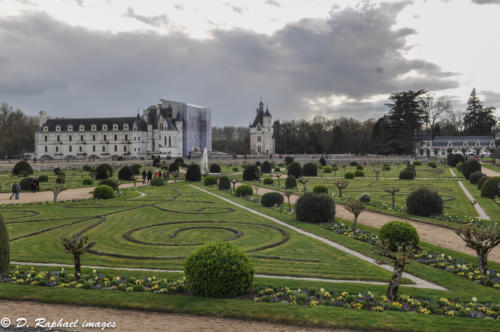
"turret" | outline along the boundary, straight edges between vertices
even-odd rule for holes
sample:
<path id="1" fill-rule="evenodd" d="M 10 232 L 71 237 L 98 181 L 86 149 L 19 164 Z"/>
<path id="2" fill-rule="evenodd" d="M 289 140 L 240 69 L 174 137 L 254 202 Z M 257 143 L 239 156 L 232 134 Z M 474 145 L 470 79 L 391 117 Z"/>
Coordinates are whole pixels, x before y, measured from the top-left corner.
<path id="1" fill-rule="evenodd" d="M 42 110 L 42 111 L 39 112 L 39 127 L 43 127 L 41 126 L 46 123 L 47 119 L 47 112 L 46 112 Z"/>

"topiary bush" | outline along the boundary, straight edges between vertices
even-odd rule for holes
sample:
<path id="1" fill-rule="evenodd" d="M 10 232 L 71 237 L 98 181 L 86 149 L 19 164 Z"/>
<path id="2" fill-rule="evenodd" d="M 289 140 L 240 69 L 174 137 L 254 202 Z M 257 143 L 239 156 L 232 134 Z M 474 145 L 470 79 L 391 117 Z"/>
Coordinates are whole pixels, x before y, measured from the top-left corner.
<path id="1" fill-rule="evenodd" d="M 287 177 L 285 181 L 285 188 L 288 189 L 292 189 L 297 188 L 297 182 L 296 178 L 292 175 L 291 175 Z"/>
<path id="2" fill-rule="evenodd" d="M 354 173 L 351 172 L 347 172 L 344 174 L 344 178 L 347 179 L 354 179 Z"/>
<path id="3" fill-rule="evenodd" d="M 364 203 L 369 203 L 371 200 L 371 196 L 370 194 L 365 192 L 365 193 L 362 194 L 359 198 L 360 201 Z"/>
<path id="4" fill-rule="evenodd" d="M 238 167 L 234 167 L 233 166 L 232 171 L 235 172 L 239 171 L 239 168 Z"/>
<path id="5" fill-rule="evenodd" d="M 28 175 L 33 174 L 33 170 L 31 166 L 28 162 L 24 161 L 20 161 L 16 163 L 13 168 L 12 171 L 13 174 L 19 176 L 21 173 L 25 175 L 25 176 Z"/>
<path id="6" fill-rule="evenodd" d="M 0 275 L 5 273 L 9 271 L 10 263 L 10 247 L 9 236 L 6 224 L 4 221 L 3 217 L 0 213 Z"/>
<path id="7" fill-rule="evenodd" d="M 129 167 L 132 169 L 133 173 L 133 175 L 140 175 L 140 173 L 141 165 L 139 164 L 135 164 Z"/>
<path id="8" fill-rule="evenodd" d="M 400 172 L 399 177 L 399 179 L 406 180 L 412 180 L 415 178 L 416 174 L 412 169 L 408 168 Z"/>
<path id="9" fill-rule="evenodd" d="M 500 183 L 500 177 L 488 177 L 483 183 L 481 187 L 481 197 L 487 197 L 492 198 L 500 195 L 500 191 L 498 187 Z"/>
<path id="10" fill-rule="evenodd" d="M 463 168 L 462 168 L 463 166 L 463 162 L 459 162 L 456 164 L 456 169 L 457 167 L 458 171 L 462 172 Z"/>
<path id="11" fill-rule="evenodd" d="M 288 171 L 287 175 L 289 176 L 292 175 L 296 178 L 300 178 L 302 175 L 302 169 L 299 163 L 294 162 L 288 165 Z"/>
<path id="12" fill-rule="evenodd" d="M 47 175 L 40 175 L 38 179 L 39 179 L 39 182 L 48 182 L 49 179 Z"/>
<path id="13" fill-rule="evenodd" d="M 325 166 L 326 166 L 327 163 L 325 158 L 323 157 L 324 156 L 320 157 L 319 161 L 320 165 Z"/>
<path id="14" fill-rule="evenodd" d="M 330 166 L 326 166 L 323 168 L 323 172 L 326 173 L 330 173 L 332 172 L 332 168 Z"/>
<path id="15" fill-rule="evenodd" d="M 246 293 L 252 287 L 254 276 L 254 269 L 251 261 L 243 250 L 231 243 L 218 241 L 206 244 L 196 250 L 186 258 L 184 266 L 187 288 L 195 295 L 209 297 L 216 297 L 221 298 L 236 297 Z"/>
<path id="16" fill-rule="evenodd" d="M 478 182 L 481 177 L 486 176 L 480 171 L 473 171 L 469 176 L 469 182 L 472 184 L 477 184 Z"/>
<path id="17" fill-rule="evenodd" d="M 31 189 L 32 178 L 23 178 L 19 183 L 20 186 L 22 191 L 30 191 Z"/>
<path id="18" fill-rule="evenodd" d="M 328 187 L 324 185 L 317 185 L 313 187 L 313 193 L 322 194 L 320 193 L 327 194 L 329 193 Z"/>
<path id="19" fill-rule="evenodd" d="M 184 166 L 185 164 L 183 158 L 179 157 L 175 159 L 174 162 L 178 167 Z"/>
<path id="20" fill-rule="evenodd" d="M 335 205 L 331 197 L 325 194 L 310 193 L 306 193 L 297 200 L 295 207 L 297 220 L 302 221 L 313 223 L 322 223 L 326 222 L 333 221 L 335 217 Z"/>
<path id="21" fill-rule="evenodd" d="M 460 154 L 448 154 L 447 159 L 447 164 L 452 167 L 456 167 L 459 162 L 464 162 L 464 157 Z"/>
<path id="22" fill-rule="evenodd" d="M 228 177 L 227 176 L 223 176 L 219 178 L 218 185 L 218 189 L 221 190 L 230 190 L 230 181 Z"/>
<path id="23" fill-rule="evenodd" d="M 429 166 L 427 167 L 433 168 L 437 168 L 437 164 L 434 162 L 432 161 L 427 164 Z"/>
<path id="24" fill-rule="evenodd" d="M 235 195 L 238 197 L 245 197 L 252 196 L 253 194 L 253 187 L 247 184 L 241 184 L 236 188 Z"/>
<path id="25" fill-rule="evenodd" d="M 474 172 L 479 171 L 480 173 L 481 169 L 481 165 L 478 161 L 474 160 L 468 160 L 463 163 L 461 171 L 465 178 L 469 180 L 469 176 Z"/>
<path id="26" fill-rule="evenodd" d="M 255 166 L 260 167 L 262 166 L 260 165 L 262 165 L 260 161 L 256 161 L 258 162 L 255 162 Z"/>
<path id="27" fill-rule="evenodd" d="M 283 204 L 284 200 L 284 198 L 282 194 L 278 192 L 269 192 L 264 194 L 261 198 L 261 204 L 266 207 L 272 207 L 274 206 Z"/>
<path id="28" fill-rule="evenodd" d="M 275 173 L 276 172 L 280 172 L 281 171 L 280 167 L 276 166 L 274 168 Z"/>
<path id="29" fill-rule="evenodd" d="M 270 162 L 268 161 L 264 161 L 262 164 L 261 168 L 261 172 L 264 173 L 271 173 L 272 169 L 272 166 Z"/>
<path id="30" fill-rule="evenodd" d="M 217 164 L 213 164 L 211 165 L 210 166 L 210 173 L 220 173 L 221 171 L 221 167 Z"/>
<path id="31" fill-rule="evenodd" d="M 294 158 L 290 156 L 286 156 L 284 160 L 287 165 L 292 163 L 294 162 Z"/>
<path id="32" fill-rule="evenodd" d="M 420 166 L 423 164 L 419 161 L 414 161 L 413 164 L 413 166 Z"/>
<path id="33" fill-rule="evenodd" d="M 95 173 L 95 178 L 98 179 L 104 179 L 111 178 L 113 175 L 113 171 L 112 167 L 108 164 L 99 164 L 101 165 L 97 166 Z"/>
<path id="34" fill-rule="evenodd" d="M 485 182 L 488 177 L 489 176 L 484 175 L 478 180 L 477 187 L 480 191 L 482 188 L 483 183 Z"/>
<path id="35" fill-rule="evenodd" d="M 121 168 L 118 173 L 118 179 L 125 181 L 129 181 L 133 179 L 134 173 L 133 169 L 129 166 L 125 166 Z"/>
<path id="36" fill-rule="evenodd" d="M 358 170 L 363 170 L 364 169 L 363 165 L 357 165 L 356 168 Z"/>
<path id="37" fill-rule="evenodd" d="M 251 181 L 258 180 L 260 177 L 260 173 L 258 167 L 254 165 L 248 165 L 244 168 L 243 175 L 243 180 L 246 181 Z"/>
<path id="38" fill-rule="evenodd" d="M 355 177 L 364 177 L 364 172 L 360 170 L 356 170 L 354 173 Z"/>
<path id="39" fill-rule="evenodd" d="M 407 198 L 406 204 L 408 213 L 415 215 L 424 216 L 428 217 L 435 215 L 439 215 L 443 213 L 444 204 L 442 199 L 437 192 L 430 190 L 426 188 L 420 188 L 410 193 Z"/>
<path id="40" fill-rule="evenodd" d="M 185 181 L 196 182 L 201 181 L 201 171 L 199 165 L 195 164 L 191 164 L 187 169 L 185 179 L 187 180 Z"/>
<path id="41" fill-rule="evenodd" d="M 274 180 L 271 178 L 267 177 L 263 179 L 263 184 L 268 185 L 272 185 L 274 184 Z"/>
<path id="42" fill-rule="evenodd" d="M 350 161 L 350 166 L 354 166 L 354 167 L 358 165 L 356 161 L 352 161 L 351 163 Z"/>
<path id="43" fill-rule="evenodd" d="M 99 182 L 99 185 L 105 185 L 110 186 L 113 190 L 118 191 L 119 189 L 119 185 L 117 181 L 110 179 L 106 179 Z"/>
<path id="44" fill-rule="evenodd" d="M 113 188 L 107 185 L 98 185 L 94 190 L 93 195 L 94 199 L 110 199 L 114 197 L 114 194 L 115 192 Z"/>
<path id="45" fill-rule="evenodd" d="M 155 177 L 151 180 L 150 185 L 153 186 L 163 186 L 165 183 L 166 182 L 162 179 L 164 178 L 159 177 Z"/>
<path id="46" fill-rule="evenodd" d="M 415 247 L 417 247 L 419 242 L 419 236 L 415 228 L 411 224 L 407 222 L 397 221 L 391 221 L 381 226 L 379 233 L 379 239 L 384 242 L 387 241 L 389 245 L 389 249 L 394 252 L 398 250 L 398 246 L 405 246 L 411 244 Z"/>
<path id="47" fill-rule="evenodd" d="M 179 166 L 175 163 L 171 163 L 168 167 L 168 172 L 170 173 L 174 173 L 178 172 L 179 168 Z"/>
<path id="48" fill-rule="evenodd" d="M 59 174 L 61 171 L 62 170 L 58 167 L 56 167 L 53 169 L 53 173 L 56 175 L 60 175 Z"/>
<path id="49" fill-rule="evenodd" d="M 203 181 L 205 186 L 213 186 L 217 184 L 217 177 L 209 175 L 206 175 Z"/>
<path id="50" fill-rule="evenodd" d="M 92 169 L 91 166 L 87 165 L 84 165 L 82 168 L 82 170 L 87 172 L 91 170 Z"/>
<path id="51" fill-rule="evenodd" d="M 93 183 L 94 183 L 92 179 L 88 178 L 84 179 L 83 178 L 82 184 L 85 185 L 93 185 Z"/>
<path id="52" fill-rule="evenodd" d="M 64 184 L 65 182 L 65 178 L 66 176 L 64 172 L 59 172 L 58 176 L 56 178 L 56 183 L 59 184 Z"/>
<path id="53" fill-rule="evenodd" d="M 302 173 L 305 176 L 317 176 L 318 172 L 318 168 L 316 164 L 314 163 L 307 163 L 303 166 Z"/>
<path id="54" fill-rule="evenodd" d="M 390 171 L 391 169 L 391 167 L 387 165 L 384 165 L 383 168 L 384 171 Z"/>

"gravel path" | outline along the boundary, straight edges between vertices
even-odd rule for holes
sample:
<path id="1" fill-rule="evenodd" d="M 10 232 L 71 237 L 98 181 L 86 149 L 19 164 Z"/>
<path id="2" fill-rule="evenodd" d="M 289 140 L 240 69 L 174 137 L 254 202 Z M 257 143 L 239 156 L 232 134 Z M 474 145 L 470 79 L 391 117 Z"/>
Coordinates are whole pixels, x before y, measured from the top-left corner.
<path id="1" fill-rule="evenodd" d="M 35 318 L 45 318 L 47 322 L 63 320 L 69 322 L 77 321 L 78 328 L 74 329 L 63 328 L 64 330 L 77 331 L 101 331 L 101 328 L 82 328 L 82 322 L 116 322 L 116 328 L 107 328 L 103 331 L 135 332 L 140 331 L 173 331 L 178 332 L 207 331 L 215 331 L 282 332 L 320 332 L 327 331 L 348 332 L 349 330 L 340 329 L 336 330 L 316 328 L 310 328 L 264 322 L 260 321 L 241 320 L 204 316 L 139 311 L 135 310 L 125 310 L 94 307 L 39 303 L 27 301 L 12 301 L 0 300 L 0 319 L 6 317 L 14 322 L 21 317 L 25 318 L 30 326 L 35 326 Z M 11 331 L 18 331 L 16 328 Z"/>
<path id="2" fill-rule="evenodd" d="M 454 230 L 439 226 L 410 220 L 393 216 L 386 215 L 381 213 L 364 210 L 358 218 L 358 223 L 378 228 L 382 227 L 386 223 L 390 221 L 397 220 L 409 222 L 416 228 L 421 240 L 439 246 L 468 254 L 474 256 L 476 255 L 475 251 L 466 247 L 462 239 L 456 234 Z M 336 216 L 343 219 L 349 220 L 353 221 L 353 215 L 345 209 L 343 205 L 336 203 Z M 494 261 L 500 263 L 500 246 L 496 246 L 490 253 L 488 257 L 489 261 Z M 258 191 L 259 195 L 269 192 L 278 191 L 260 187 Z M 296 200 L 301 196 L 293 194 L 290 198 L 292 204 L 295 204 Z"/>
<path id="3" fill-rule="evenodd" d="M 485 167 L 482 167 L 481 170 L 481 172 L 490 177 L 493 177 L 500 176 L 500 173 L 493 170 L 489 169 Z"/>

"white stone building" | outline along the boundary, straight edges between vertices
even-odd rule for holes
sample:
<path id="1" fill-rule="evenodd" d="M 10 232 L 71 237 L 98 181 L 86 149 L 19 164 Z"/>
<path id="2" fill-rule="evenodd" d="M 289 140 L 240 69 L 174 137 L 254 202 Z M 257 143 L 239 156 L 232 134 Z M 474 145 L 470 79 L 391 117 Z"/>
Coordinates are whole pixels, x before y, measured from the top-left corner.
<path id="1" fill-rule="evenodd" d="M 264 106 L 261 99 L 259 106 L 256 110 L 256 116 L 253 122 L 249 127 L 250 143 L 250 152 L 252 155 L 275 154 L 275 144 L 272 120 L 272 117 L 267 107 L 264 112 Z"/>
<path id="2" fill-rule="evenodd" d="M 188 155 L 190 151 L 205 148 L 211 151 L 211 138 L 210 109 L 184 103 L 165 100 L 161 100 L 161 104 L 151 106 L 143 111 L 142 116 L 138 114 L 134 117 L 100 118 L 48 118 L 45 111 L 40 112 L 39 129 L 35 135 L 35 158 L 40 159 L 70 160 L 75 159 L 89 160 L 108 159 L 148 159 L 158 156 L 162 158 L 180 157 Z"/>
<path id="3" fill-rule="evenodd" d="M 496 146 L 494 136 L 437 136 L 432 139 L 432 137 L 427 135 L 421 135 L 417 137 L 417 144 L 415 153 L 417 157 L 429 157 L 446 158 L 449 153 L 460 154 L 473 157 L 478 156 L 489 156 Z"/>

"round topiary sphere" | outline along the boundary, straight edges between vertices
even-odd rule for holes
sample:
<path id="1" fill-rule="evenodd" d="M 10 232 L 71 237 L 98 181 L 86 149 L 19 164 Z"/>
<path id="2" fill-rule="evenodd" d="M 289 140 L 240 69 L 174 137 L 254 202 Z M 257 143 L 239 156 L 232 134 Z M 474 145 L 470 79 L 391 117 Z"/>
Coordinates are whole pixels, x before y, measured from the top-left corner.
<path id="1" fill-rule="evenodd" d="M 406 180 L 412 180 L 415 178 L 416 174 L 412 169 L 408 168 L 400 172 L 399 177 L 399 179 Z"/>
<path id="2" fill-rule="evenodd" d="M 271 178 L 267 177 L 263 179 L 263 184 L 268 185 L 272 185 L 274 184 L 274 180 Z"/>
<path id="3" fill-rule="evenodd" d="M 307 163 L 303 166 L 302 173 L 305 176 L 317 176 L 318 170 L 317 165 L 314 163 Z"/>
<path id="4" fill-rule="evenodd" d="M 288 171 L 287 175 L 289 176 L 292 175 L 296 178 L 300 178 L 302 175 L 302 169 L 299 163 L 294 162 L 288 165 Z"/>
<path id="5" fill-rule="evenodd" d="M 480 178 L 486 175 L 480 172 L 482 171 L 475 171 L 469 175 L 469 182 L 472 184 L 477 184 Z"/>
<path id="6" fill-rule="evenodd" d="M 39 179 L 39 182 L 48 182 L 49 179 L 47 175 L 40 175 L 38 179 Z"/>
<path id="7" fill-rule="evenodd" d="M 335 216 L 335 205 L 331 197 L 325 194 L 306 193 L 297 200 L 295 207 L 297 220 L 302 221 L 313 223 L 321 223 L 328 222 L 334 220 Z"/>
<path id="8" fill-rule="evenodd" d="M 241 184 L 236 188 L 235 195 L 238 197 L 245 197 L 252 196 L 253 194 L 253 187 L 247 184 Z"/>
<path id="9" fill-rule="evenodd" d="M 430 190 L 426 188 L 421 188 L 410 193 L 407 198 L 406 204 L 408 213 L 415 215 L 424 216 L 428 217 L 434 215 L 439 215 L 443 213 L 444 204 L 442 199 L 437 192 Z"/>
<path id="10" fill-rule="evenodd" d="M 370 194 L 365 192 L 365 193 L 362 194 L 359 198 L 360 201 L 364 203 L 369 203 L 371 200 L 371 196 Z"/>
<path id="11" fill-rule="evenodd" d="M 354 173 L 355 177 L 364 177 L 364 172 L 360 170 L 356 170 Z"/>
<path id="12" fill-rule="evenodd" d="M 482 188 L 482 186 L 484 182 L 485 182 L 488 177 L 489 176 L 484 175 L 478 180 L 477 185 L 477 187 L 480 191 Z"/>
<path id="13" fill-rule="evenodd" d="M 323 167 L 323 172 L 326 173 L 330 173 L 332 172 L 332 168 L 330 166 L 327 166 Z"/>
<path id="14" fill-rule="evenodd" d="M 278 192 L 269 192 L 264 194 L 261 198 L 261 204 L 266 207 L 272 207 L 274 206 L 283 204 L 284 200 L 284 198 L 282 194 Z"/>
<path id="15" fill-rule="evenodd" d="M 251 181 L 258 180 L 260 177 L 260 173 L 258 167 L 255 165 L 248 165 L 244 168 L 243 175 L 243 180 L 246 181 Z"/>
<path id="16" fill-rule="evenodd" d="M 347 179 L 354 179 L 354 174 L 351 172 L 347 172 L 344 174 L 344 178 Z"/>
<path id="17" fill-rule="evenodd" d="M 427 165 L 432 168 L 437 168 L 437 164 L 434 162 L 429 162 Z"/>
<path id="18" fill-rule="evenodd" d="M 31 166 L 28 162 L 24 161 L 18 161 L 14 166 L 12 170 L 12 172 L 14 175 L 18 175 L 23 174 L 26 176 L 27 175 L 33 174 L 33 170 Z"/>
<path id="19" fill-rule="evenodd" d="M 93 180 L 89 178 L 85 178 L 87 179 L 83 179 L 82 184 L 85 185 L 93 185 Z"/>
<path id="20" fill-rule="evenodd" d="M 221 171 L 221 167 L 217 164 L 213 164 L 211 165 L 210 166 L 210 173 L 220 173 Z"/>
<path id="21" fill-rule="evenodd" d="M 481 165 L 478 161 L 474 160 L 468 160 L 463 163 L 461 171 L 465 178 L 469 180 L 469 176 L 474 172 L 479 171 L 480 173 L 481 169 Z"/>
<path id="22" fill-rule="evenodd" d="M 119 190 L 119 186 L 118 182 L 111 179 L 106 179 L 99 182 L 99 185 L 107 185 L 111 187 L 114 191 L 118 191 Z"/>
<path id="23" fill-rule="evenodd" d="M 174 173 L 178 171 L 179 170 L 179 166 L 175 163 L 173 163 L 168 166 L 168 172 L 170 173 Z"/>
<path id="24" fill-rule="evenodd" d="M 272 169 L 272 166 L 270 162 L 268 161 L 264 161 L 262 164 L 261 168 L 261 172 L 266 174 L 271 173 Z"/>
<path id="25" fill-rule="evenodd" d="M 228 177 L 227 176 L 223 176 L 219 178 L 218 185 L 218 189 L 221 190 L 230 190 L 230 181 Z"/>
<path id="26" fill-rule="evenodd" d="M 217 184 L 217 177 L 209 175 L 207 175 L 206 177 L 205 175 L 204 181 L 203 179 L 204 185 L 209 186 L 213 186 Z"/>
<path id="27" fill-rule="evenodd" d="M 285 184 L 285 188 L 288 189 L 292 189 L 297 188 L 297 181 L 295 177 L 296 176 L 290 175 L 286 178 Z"/>
<path id="28" fill-rule="evenodd" d="M 413 164 L 415 166 L 420 166 L 423 164 L 419 161 L 414 161 Z"/>
<path id="29" fill-rule="evenodd" d="M 492 198 L 496 196 L 500 196 L 500 191 L 498 187 L 500 183 L 500 177 L 488 177 L 483 183 L 481 187 L 481 197 L 487 197 Z"/>
<path id="30" fill-rule="evenodd" d="M 140 173 L 141 165 L 139 164 L 135 164 L 131 166 L 130 166 L 133 172 L 133 175 L 140 175 Z"/>
<path id="31" fill-rule="evenodd" d="M 0 275 L 8 272 L 10 263 L 10 249 L 9 236 L 6 224 L 4 221 L 3 217 L 0 213 Z"/>
<path id="32" fill-rule="evenodd" d="M 448 154 L 447 159 L 447 164 L 452 167 L 456 167 L 459 162 L 464 162 L 464 157 L 460 154 Z"/>
<path id="33" fill-rule="evenodd" d="M 121 168 L 118 173 L 118 179 L 125 181 L 130 181 L 134 175 L 134 173 L 133 169 L 129 166 L 125 166 Z"/>
<path id="34" fill-rule="evenodd" d="M 23 178 L 19 183 L 20 186 L 22 191 L 29 191 L 33 188 L 31 188 L 32 178 Z"/>
<path id="35" fill-rule="evenodd" d="M 187 181 L 193 182 L 197 182 L 201 181 L 201 171 L 199 165 L 195 164 L 191 164 L 187 169 L 185 178 L 186 180 Z"/>
<path id="36" fill-rule="evenodd" d="M 317 185 L 313 187 L 313 192 L 319 194 L 328 194 L 329 192 L 328 187 L 324 185 Z"/>
<path id="37" fill-rule="evenodd" d="M 155 177 L 151 180 L 150 185 L 153 186 L 163 186 L 165 183 L 166 182 L 162 179 L 164 178 L 159 177 Z"/>
<path id="38" fill-rule="evenodd" d="M 113 170 L 111 166 L 107 164 L 99 164 L 101 165 L 97 166 L 95 173 L 95 178 L 98 179 L 104 179 L 111 178 L 113 175 Z"/>
<path id="39" fill-rule="evenodd" d="M 363 170 L 364 169 L 363 165 L 357 165 L 356 168 L 358 170 Z"/>
<path id="40" fill-rule="evenodd" d="M 254 275 L 254 269 L 252 263 L 244 251 L 231 243 L 218 241 L 219 242 L 210 243 L 203 245 L 186 258 L 184 269 L 185 276 L 188 289 L 195 295 L 210 297 L 235 297 L 244 294 L 249 290 L 253 283 Z"/>
<path id="41" fill-rule="evenodd" d="M 415 247 L 417 247 L 419 242 L 419 236 L 415 228 L 411 224 L 407 222 L 397 221 L 391 221 L 381 226 L 379 233 L 379 239 L 383 242 L 387 241 L 391 251 L 397 251 L 398 246 L 405 246 L 411 244 Z"/>
<path id="42" fill-rule="evenodd" d="M 114 197 L 114 192 L 113 188 L 107 185 L 98 185 L 94 190 L 93 195 L 94 199 L 110 199 Z"/>

